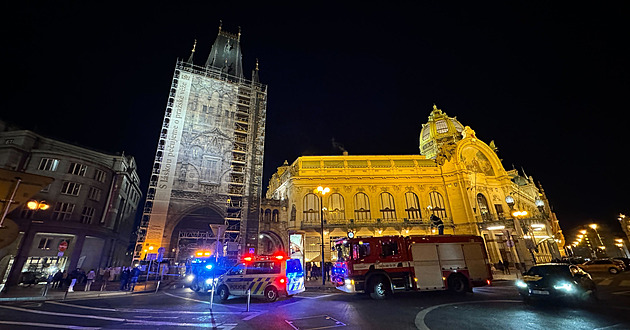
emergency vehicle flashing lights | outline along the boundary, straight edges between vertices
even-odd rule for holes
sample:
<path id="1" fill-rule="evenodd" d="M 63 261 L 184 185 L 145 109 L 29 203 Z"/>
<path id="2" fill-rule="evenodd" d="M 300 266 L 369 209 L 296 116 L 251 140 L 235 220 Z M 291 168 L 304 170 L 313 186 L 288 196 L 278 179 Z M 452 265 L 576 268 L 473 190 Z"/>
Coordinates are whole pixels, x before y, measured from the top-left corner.
<path id="1" fill-rule="evenodd" d="M 242 258 L 244 259 L 242 260 L 247 261 L 251 261 L 254 259 L 250 256 L 247 256 Z"/>

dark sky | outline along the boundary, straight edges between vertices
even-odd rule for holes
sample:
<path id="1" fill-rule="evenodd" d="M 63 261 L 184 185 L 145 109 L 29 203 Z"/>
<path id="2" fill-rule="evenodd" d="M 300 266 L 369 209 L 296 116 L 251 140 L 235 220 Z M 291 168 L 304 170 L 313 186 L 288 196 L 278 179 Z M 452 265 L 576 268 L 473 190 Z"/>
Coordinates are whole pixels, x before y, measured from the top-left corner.
<path id="1" fill-rule="evenodd" d="M 109 152 L 123 151 L 136 157 L 145 190 L 162 120 L 176 58 L 188 58 L 194 39 L 199 39 L 194 63 L 204 64 L 221 19 L 225 30 L 235 33 L 241 25 L 243 61 L 247 78 L 259 57 L 261 81 L 269 85 L 264 182 L 286 158 L 291 163 L 297 156 L 338 154 L 331 142 L 333 138 L 352 154 L 417 154 L 420 125 L 426 122 L 433 104 L 473 128 L 485 143 L 494 139 L 506 169 L 522 168 L 543 185 L 566 232 L 580 224 L 596 221 L 617 230 L 616 215 L 620 212 L 630 213 L 627 144 L 629 73 L 629 9 L 627 4 L 610 2 L 580 6 L 576 3 L 499 3 L 480 8 L 478 4 L 414 4 L 345 5 L 317 2 L 318 6 L 271 5 L 210 1 L 186 2 L 106 2 L 101 3 L 12 1 L 2 3 L 3 85 L 0 118 L 48 136 Z"/>

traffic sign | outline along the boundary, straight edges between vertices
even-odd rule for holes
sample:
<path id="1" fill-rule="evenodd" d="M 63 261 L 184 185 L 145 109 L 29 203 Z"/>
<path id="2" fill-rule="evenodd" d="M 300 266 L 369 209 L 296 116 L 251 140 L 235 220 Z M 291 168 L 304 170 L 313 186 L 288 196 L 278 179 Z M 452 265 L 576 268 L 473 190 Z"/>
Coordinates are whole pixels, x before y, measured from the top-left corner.
<path id="1" fill-rule="evenodd" d="M 151 260 L 155 260 L 157 259 L 157 255 L 159 254 L 155 253 L 147 253 L 146 255 L 146 259 L 147 261 Z"/>
<path id="2" fill-rule="evenodd" d="M 61 241 L 58 247 L 58 251 L 60 252 L 64 252 L 68 247 L 68 242 L 66 240 L 62 240 L 64 241 Z"/>
<path id="3" fill-rule="evenodd" d="M 156 260 L 159 262 L 161 262 L 163 259 L 165 249 L 164 247 L 160 247 L 159 249 L 158 247 L 158 252 Z"/>

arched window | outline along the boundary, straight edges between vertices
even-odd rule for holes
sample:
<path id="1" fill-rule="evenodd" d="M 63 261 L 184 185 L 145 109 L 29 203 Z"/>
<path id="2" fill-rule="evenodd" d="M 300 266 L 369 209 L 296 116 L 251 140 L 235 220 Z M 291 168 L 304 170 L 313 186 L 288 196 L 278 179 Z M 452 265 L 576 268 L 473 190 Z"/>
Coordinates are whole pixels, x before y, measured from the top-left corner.
<path id="1" fill-rule="evenodd" d="M 328 212 L 330 220 L 345 220 L 345 203 L 344 199 L 342 195 L 338 193 L 332 193 L 329 198 L 329 207 Z"/>
<path id="2" fill-rule="evenodd" d="M 304 197 L 303 212 L 304 216 L 303 220 L 306 222 L 311 222 L 320 221 L 320 211 L 321 213 L 319 197 L 313 193 L 309 193 Z"/>
<path id="3" fill-rule="evenodd" d="M 355 220 L 366 220 L 371 218 L 370 213 L 369 198 L 365 193 L 359 192 L 354 196 L 355 216 Z"/>
<path id="4" fill-rule="evenodd" d="M 436 191 L 433 191 L 429 193 L 429 197 L 431 209 L 432 214 L 434 214 L 444 220 L 447 216 L 444 199 L 440 193 Z"/>
<path id="5" fill-rule="evenodd" d="M 274 222 L 278 222 L 279 220 L 279 211 L 276 209 L 275 208 L 272 212 L 272 221 Z"/>
<path id="6" fill-rule="evenodd" d="M 270 222 L 271 220 L 271 211 L 270 209 L 266 209 L 264 215 L 264 221 L 266 222 Z"/>
<path id="7" fill-rule="evenodd" d="M 405 211 L 407 212 L 407 218 L 411 220 L 420 220 L 421 216 L 420 205 L 418 197 L 415 193 L 409 191 L 405 193 L 406 207 Z"/>
<path id="8" fill-rule="evenodd" d="M 391 194 L 387 192 L 384 192 L 380 194 L 381 215 L 382 219 L 395 219 L 396 217 L 394 202 L 394 198 Z"/>
<path id="9" fill-rule="evenodd" d="M 489 209 L 487 200 L 483 194 L 479 193 L 477 195 L 477 201 L 481 218 L 485 221 L 491 221 L 491 215 Z"/>

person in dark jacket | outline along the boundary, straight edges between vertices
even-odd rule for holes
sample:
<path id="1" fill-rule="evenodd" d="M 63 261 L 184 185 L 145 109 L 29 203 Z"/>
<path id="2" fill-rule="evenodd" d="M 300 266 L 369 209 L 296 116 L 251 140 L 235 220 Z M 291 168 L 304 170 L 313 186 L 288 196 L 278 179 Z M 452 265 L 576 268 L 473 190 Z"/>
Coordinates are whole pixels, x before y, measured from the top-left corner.
<path id="1" fill-rule="evenodd" d="M 128 286 L 130 277 L 130 272 L 128 268 L 127 267 L 123 267 L 120 278 L 121 283 L 120 290 L 128 290 Z"/>
<path id="2" fill-rule="evenodd" d="M 63 278 L 63 272 L 60 270 L 58 270 L 54 275 L 52 281 L 52 288 L 58 288 L 61 286 L 61 282 Z"/>

